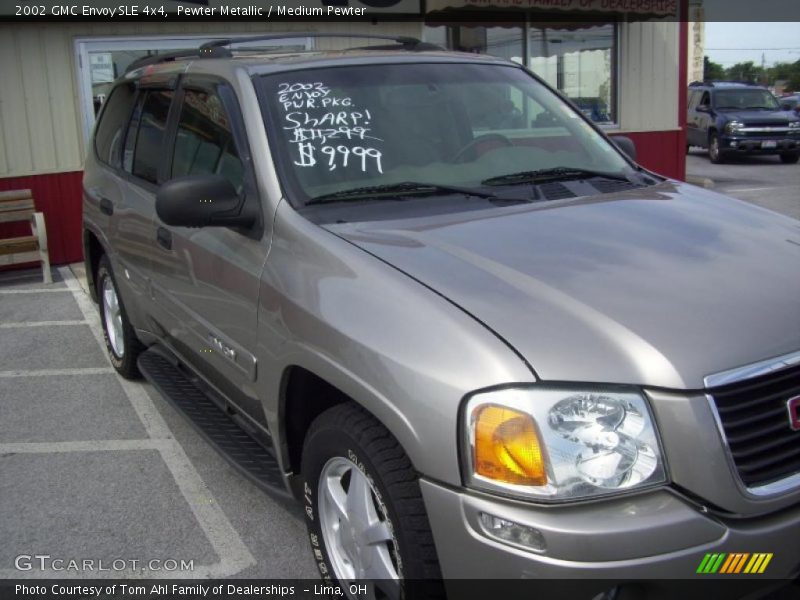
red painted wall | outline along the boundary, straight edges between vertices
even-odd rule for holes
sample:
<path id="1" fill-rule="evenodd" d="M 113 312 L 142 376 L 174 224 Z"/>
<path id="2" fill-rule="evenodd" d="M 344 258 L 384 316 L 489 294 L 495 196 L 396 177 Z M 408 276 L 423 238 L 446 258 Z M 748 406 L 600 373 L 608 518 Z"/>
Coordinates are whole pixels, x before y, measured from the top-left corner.
<path id="1" fill-rule="evenodd" d="M 620 135 L 630 138 L 636 145 L 637 153 L 637 162 L 646 168 L 664 176 L 681 180 L 685 180 L 685 134 L 680 130 L 669 131 L 621 133 Z"/>
<path id="2" fill-rule="evenodd" d="M 82 171 L 0 179 L 0 191 L 23 189 L 32 189 L 36 209 L 44 213 L 51 264 L 65 264 L 82 260 L 81 224 L 82 218 Z M 6 237 L 22 235 L 30 235 L 30 227 L 22 222 L 11 224 L 0 224 L 0 237 Z"/>
<path id="3" fill-rule="evenodd" d="M 55 265 L 82 261 L 82 171 L 0 179 L 0 191 L 16 189 L 32 189 L 37 210 L 43 212 L 45 217 L 51 263 Z M 685 174 L 685 140 L 683 131 L 667 131 L 663 132 L 639 132 L 622 134 L 632 139 L 637 147 L 638 162 L 647 168 L 668 177 L 683 179 Z M 30 229 L 26 224 L 0 224 L 0 238 L 15 235 L 29 235 Z"/>

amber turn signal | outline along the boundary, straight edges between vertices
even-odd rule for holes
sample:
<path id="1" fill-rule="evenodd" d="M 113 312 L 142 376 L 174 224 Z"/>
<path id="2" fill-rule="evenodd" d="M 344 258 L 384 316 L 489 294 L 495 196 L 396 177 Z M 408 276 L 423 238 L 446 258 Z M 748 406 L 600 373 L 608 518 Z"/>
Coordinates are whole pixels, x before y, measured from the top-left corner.
<path id="1" fill-rule="evenodd" d="M 476 408 L 473 414 L 474 439 L 473 444 L 473 463 L 475 473 L 491 480 L 518 485 L 535 486 L 547 485 L 544 448 L 541 442 L 535 422 L 530 415 L 510 408 L 494 405 L 483 405 Z"/>

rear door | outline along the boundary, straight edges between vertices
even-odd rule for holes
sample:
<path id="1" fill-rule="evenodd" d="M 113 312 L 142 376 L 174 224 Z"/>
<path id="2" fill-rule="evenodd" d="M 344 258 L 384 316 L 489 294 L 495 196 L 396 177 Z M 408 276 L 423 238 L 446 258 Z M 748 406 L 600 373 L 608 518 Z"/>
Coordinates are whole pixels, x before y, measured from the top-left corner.
<path id="1" fill-rule="evenodd" d="M 158 166 L 163 162 L 160 155 L 174 92 L 167 87 L 152 88 L 131 81 L 118 84 L 112 92 L 102 113 L 95 138 L 95 153 L 89 158 L 103 164 L 100 168 L 87 168 L 84 184 L 87 201 L 87 220 L 93 221 L 105 237 L 115 268 L 118 284 L 123 284 L 123 296 L 129 289 L 136 299 L 127 298 L 129 316 L 138 328 L 149 328 L 144 316 L 149 302 L 149 282 L 147 276 L 152 255 L 154 203 Z M 134 148 L 140 149 L 134 161 Z"/>
<path id="2" fill-rule="evenodd" d="M 159 327 L 171 347 L 211 384 L 259 423 L 265 424 L 263 410 L 254 390 L 257 368 L 255 353 L 259 283 L 268 249 L 268 241 L 262 226 L 246 231 L 225 227 L 188 228 L 167 226 L 155 215 L 154 253 L 152 267 L 153 297 Z M 236 95 L 231 85 L 220 79 L 190 76 L 182 81 L 177 100 L 177 113 L 171 128 L 165 167 L 172 178 L 196 175 L 221 174 L 231 181 L 244 201 L 256 203 L 261 210 L 248 144 Z"/>

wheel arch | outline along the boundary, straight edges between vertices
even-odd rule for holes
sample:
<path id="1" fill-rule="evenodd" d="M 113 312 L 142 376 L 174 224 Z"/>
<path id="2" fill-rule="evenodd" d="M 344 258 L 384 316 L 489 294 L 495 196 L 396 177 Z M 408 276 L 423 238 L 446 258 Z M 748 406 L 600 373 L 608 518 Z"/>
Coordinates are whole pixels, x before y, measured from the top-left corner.
<path id="1" fill-rule="evenodd" d="M 277 422 L 280 443 L 279 452 L 284 471 L 289 473 L 289 488 L 298 499 L 302 496 L 300 477 L 303 445 L 311 424 L 323 412 L 340 404 L 352 402 L 364 409 L 379 422 L 396 438 L 413 465 L 416 465 L 415 457 L 418 446 L 418 437 L 412 426 L 396 407 L 365 384 L 353 377 L 342 377 L 342 373 L 337 370 L 330 372 L 325 367 L 315 368 L 292 363 L 284 369 L 280 380 Z"/>

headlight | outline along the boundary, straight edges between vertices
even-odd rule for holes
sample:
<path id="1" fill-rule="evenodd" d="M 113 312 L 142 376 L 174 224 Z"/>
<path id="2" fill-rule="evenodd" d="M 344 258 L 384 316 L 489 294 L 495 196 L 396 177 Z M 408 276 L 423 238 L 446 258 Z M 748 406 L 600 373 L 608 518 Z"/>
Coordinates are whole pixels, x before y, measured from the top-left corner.
<path id="1" fill-rule="evenodd" d="M 734 133 L 740 131 L 745 125 L 741 122 L 735 120 L 728 122 L 725 126 L 725 131 L 728 133 Z"/>
<path id="2" fill-rule="evenodd" d="M 583 391 L 537 387 L 524 389 L 505 389 L 476 394 L 467 401 L 462 422 L 463 448 L 466 484 L 472 487 L 521 497 L 545 500 L 566 500 L 599 496 L 666 483 L 666 473 L 654 425 L 644 398 L 635 391 Z"/>
<path id="3" fill-rule="evenodd" d="M 789 122 L 789 127 L 793 129 L 800 129 L 800 121 Z"/>

